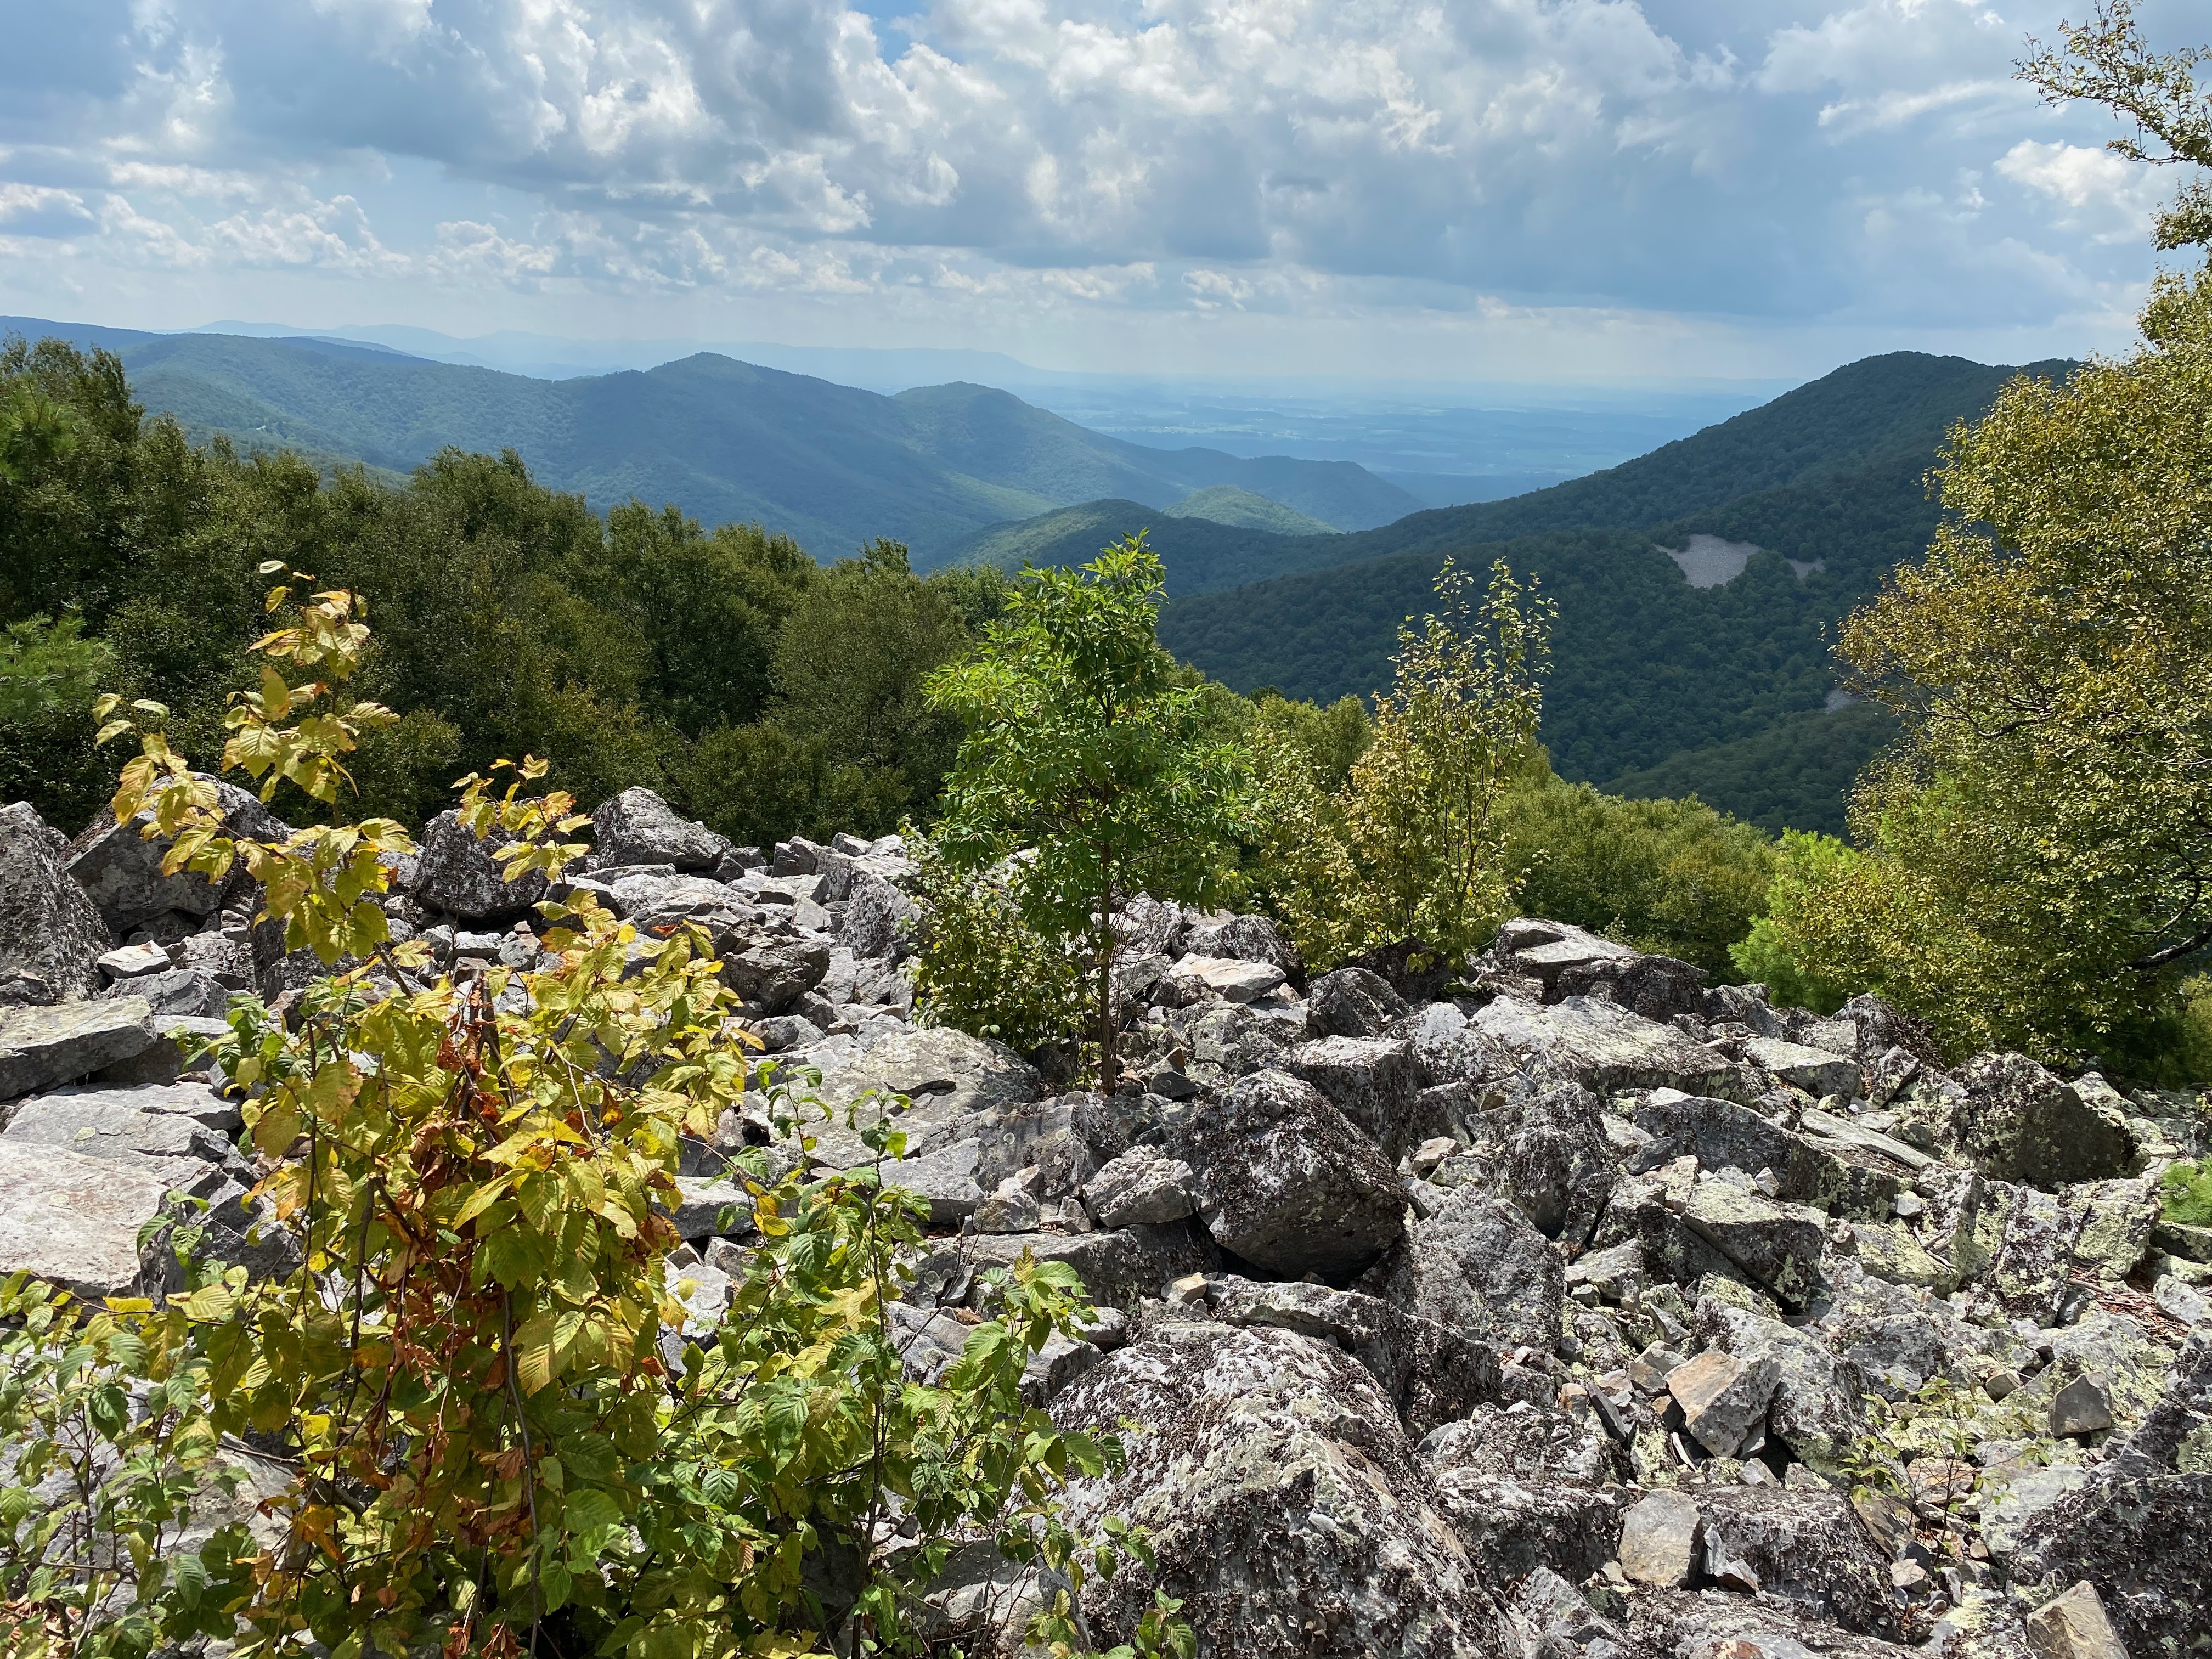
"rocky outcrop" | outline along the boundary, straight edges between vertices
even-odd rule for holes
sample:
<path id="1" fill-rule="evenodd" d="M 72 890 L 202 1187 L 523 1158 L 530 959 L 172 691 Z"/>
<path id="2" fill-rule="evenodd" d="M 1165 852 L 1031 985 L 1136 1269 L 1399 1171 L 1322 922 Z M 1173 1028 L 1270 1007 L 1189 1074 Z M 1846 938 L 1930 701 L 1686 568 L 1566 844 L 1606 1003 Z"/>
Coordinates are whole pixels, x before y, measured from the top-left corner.
<path id="1" fill-rule="evenodd" d="M 49 1004 L 86 1000 L 101 988 L 104 980 L 97 964 L 112 943 L 107 926 L 94 902 L 66 867 L 67 840 L 43 821 L 30 804 L 19 802 L 0 810 L 0 1006 Z"/>
<path id="2" fill-rule="evenodd" d="M 1149 1528 L 1158 1567 L 1127 1565 L 1112 1580 L 1087 1580 L 1084 1607 L 1099 1630 L 1129 1630 L 1158 1588 L 1180 1599 L 1203 1654 L 1280 1659 L 1363 1659 L 1382 1653 L 1419 1659 L 1506 1652 L 1504 1620 L 1477 1564 L 1461 1544 L 1407 1444 L 1396 1413 L 1366 1368 L 1332 1346 L 1279 1328 L 1237 1328 L 1207 1321 L 1170 1324 L 1091 1370 L 1054 1403 L 1054 1419 L 1066 1429 L 1112 1430 L 1126 1421 L 1144 1425 L 1120 1474 L 1074 1484 L 1066 1517 L 1080 1528 L 1119 1514 Z"/>

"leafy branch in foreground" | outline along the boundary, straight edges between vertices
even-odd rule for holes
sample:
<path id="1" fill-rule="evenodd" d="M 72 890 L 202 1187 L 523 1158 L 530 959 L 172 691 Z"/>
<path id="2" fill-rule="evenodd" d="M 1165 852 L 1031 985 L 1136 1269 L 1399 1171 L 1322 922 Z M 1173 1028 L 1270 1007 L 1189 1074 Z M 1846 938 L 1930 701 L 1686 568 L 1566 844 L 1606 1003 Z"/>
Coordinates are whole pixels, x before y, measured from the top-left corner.
<path id="1" fill-rule="evenodd" d="M 90 1319 L 115 1368 L 155 1353 L 177 1414 L 127 1441 L 115 1376 L 96 1379 L 84 1406 L 108 1443 L 153 1462 L 178 1490 L 129 1487 L 142 1530 L 185 1503 L 223 1435 L 277 1449 L 296 1477 L 262 1509 L 281 1536 L 265 1547 L 231 1528 L 182 1571 L 137 1561 L 137 1623 L 106 1621 L 106 1649 L 70 1633 L 113 1601 L 100 1560 L 28 1561 L 20 1538 L 0 1540 L 0 1578 L 79 1650 L 140 1653 L 186 1602 L 242 1656 L 288 1652 L 309 1638 L 341 1659 L 439 1644 L 448 1655 L 594 1651 L 639 1659 L 918 1650 L 926 1638 L 921 1596 L 957 1544 L 987 1542 L 1042 1570 L 1040 1639 L 1083 1636 L 1048 1584 L 1142 1547 L 1140 1536 L 1087 1545 L 1058 1524 L 1052 1504 L 1066 1480 L 1119 1467 L 1115 1439 L 1061 1432 L 1020 1397 L 1024 1368 L 1048 1340 L 1079 1333 L 1090 1313 L 1071 1269 L 1025 1259 L 993 1277 L 961 1358 L 933 1386 L 908 1379 L 890 1305 L 921 1243 L 920 1201 L 881 1183 L 904 1138 L 880 1120 L 861 1130 L 873 1164 L 817 1180 L 740 1153 L 730 1172 L 751 1206 L 721 1221 L 758 1239 L 726 1318 L 696 1330 L 670 1267 L 680 1146 L 708 1139 L 760 1079 L 703 930 L 644 937 L 591 901 L 546 904 L 537 967 L 434 977 L 420 941 L 392 942 L 378 901 L 409 838 L 392 823 L 308 828 L 276 844 L 226 833 L 210 781 L 127 715 L 102 735 L 139 731 L 114 811 L 171 841 L 164 866 L 219 873 L 241 860 L 264 884 L 266 915 L 340 970 L 308 990 L 286 1022 L 243 1002 L 214 1054 L 243 1106 L 269 1220 L 296 1238 L 302 1267 L 275 1283 L 233 1267 L 163 1308 L 118 1304 Z M 298 620 L 264 636 L 261 684 L 234 700 L 226 764 L 334 802 L 356 732 L 382 714 L 337 696 L 368 640 L 350 594 L 271 592 Z M 572 801 L 520 793 L 544 768 L 529 760 L 462 781 L 462 821 L 516 837 L 499 850 L 510 876 L 571 861 Z M 68 1358 L 33 1411 L 70 1411 L 83 1365 Z M 1168 1608 L 1136 1632 L 1141 1652 L 1176 1640 Z"/>

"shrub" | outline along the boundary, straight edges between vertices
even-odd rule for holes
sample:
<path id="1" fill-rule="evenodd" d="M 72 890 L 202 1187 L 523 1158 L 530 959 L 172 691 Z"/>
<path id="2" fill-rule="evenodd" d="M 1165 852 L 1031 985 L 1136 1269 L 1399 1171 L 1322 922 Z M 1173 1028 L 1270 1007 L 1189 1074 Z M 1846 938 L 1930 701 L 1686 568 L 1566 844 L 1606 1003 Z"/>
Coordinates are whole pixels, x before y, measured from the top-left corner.
<path id="1" fill-rule="evenodd" d="M 269 917 L 335 969 L 283 1020 L 244 1002 L 216 1053 L 269 1172 L 257 1193 L 301 1246 L 301 1267 L 283 1281 L 252 1283 L 236 1267 L 128 1333 L 165 1328 L 190 1359 L 190 1425 L 281 1444 L 299 1477 L 269 1508 L 285 1532 L 277 1548 L 227 1559 L 235 1587 L 215 1611 L 244 1656 L 287 1652 L 308 1638 L 342 1656 L 439 1646 L 510 1659 L 526 1644 L 646 1658 L 914 1648 L 917 1597 L 959 1540 L 994 1538 L 1013 1557 L 1109 1571 L 1129 1541 L 1071 1539 L 1050 1507 L 1061 1483 L 1119 1461 L 1115 1439 L 1060 1433 L 1019 1395 L 1027 1360 L 1088 1314 L 1072 1272 L 1026 1259 L 988 1282 L 992 1312 L 935 1387 L 908 1382 L 889 1307 L 920 1240 L 921 1202 L 880 1182 L 904 1139 L 880 1113 L 861 1133 L 875 1162 L 822 1180 L 770 1172 L 762 1153 L 740 1155 L 726 1232 L 747 1225 L 760 1239 L 730 1310 L 708 1338 L 669 1342 L 689 1317 L 667 1270 L 680 1146 L 709 1133 L 758 1079 L 703 930 L 647 939 L 592 902 L 544 905 L 546 968 L 430 978 L 422 943 L 392 944 L 378 900 L 407 836 L 388 819 L 301 830 L 279 845 L 226 836 L 211 793 L 155 729 L 125 769 L 113 810 L 172 838 L 166 867 L 216 876 L 240 860 L 264 886 Z M 226 765 L 334 801 L 359 734 L 393 722 L 374 704 L 336 705 L 368 643 L 349 593 L 269 596 L 291 618 L 262 641 L 262 684 L 233 701 Z M 581 824 L 568 797 L 523 798 L 541 763 L 465 780 L 461 820 L 481 836 L 499 830 L 507 874 L 558 869 L 583 849 L 562 839 Z M 1153 1650 L 1178 1638 L 1163 1606 L 1139 1635 Z M 1037 1631 L 1066 1635 L 1066 1606 L 1048 1601 Z"/>
<path id="2" fill-rule="evenodd" d="M 915 894 L 923 912 L 914 929 L 917 1010 L 927 1020 L 1000 1041 L 1025 1054 L 1079 1038 L 1085 1021 L 1085 958 L 1078 940 L 1042 932 L 1029 923 L 1018 888 L 1026 866 L 1018 860 L 981 872 L 953 867 L 933 843 L 918 836 L 909 840 L 916 866 Z"/>

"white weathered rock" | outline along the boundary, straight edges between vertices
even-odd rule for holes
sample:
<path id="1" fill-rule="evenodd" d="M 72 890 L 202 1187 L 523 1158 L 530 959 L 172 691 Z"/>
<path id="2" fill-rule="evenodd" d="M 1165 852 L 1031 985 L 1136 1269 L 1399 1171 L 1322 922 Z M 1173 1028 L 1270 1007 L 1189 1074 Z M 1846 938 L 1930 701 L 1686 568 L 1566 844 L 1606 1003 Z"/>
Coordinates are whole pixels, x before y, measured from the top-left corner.
<path id="1" fill-rule="evenodd" d="M 21 1271 L 88 1298 L 133 1294 L 140 1279 L 139 1231 L 161 1215 L 169 1184 L 152 1173 L 78 1152 L 0 1138 L 0 1278 Z"/>
<path id="2" fill-rule="evenodd" d="M 1744 1043 L 1745 1058 L 1785 1082 L 1818 1098 L 1831 1095 L 1855 1097 L 1863 1091 L 1863 1080 L 1856 1063 L 1828 1050 L 1770 1037 L 1753 1037 Z"/>
<path id="3" fill-rule="evenodd" d="M 1176 1221 L 1195 1213 L 1194 1175 L 1190 1166 L 1150 1146 L 1134 1146 L 1108 1162 L 1082 1188 L 1080 1197 L 1097 1224 L 1109 1228 Z"/>
<path id="4" fill-rule="evenodd" d="M 1165 1006 L 1183 1006 L 1212 997 L 1247 1004 L 1285 984 L 1286 977 L 1282 969 L 1270 963 L 1189 954 L 1176 963 L 1154 992 L 1155 1000 Z"/>
<path id="5" fill-rule="evenodd" d="M 1608 1001 L 1588 997 L 1570 997 L 1554 1006 L 1542 1006 L 1501 997 L 1481 1009 L 1470 1024 L 1528 1063 L 1544 1066 L 1602 1095 L 1620 1089 L 1670 1087 L 1703 1093 L 1733 1076 L 1734 1063 L 1674 1027 L 1645 1019 Z"/>
<path id="6" fill-rule="evenodd" d="M 170 972 L 174 965 L 167 951 L 159 945 L 149 942 L 118 947 L 104 954 L 98 960 L 97 966 L 111 981 L 118 981 Z"/>

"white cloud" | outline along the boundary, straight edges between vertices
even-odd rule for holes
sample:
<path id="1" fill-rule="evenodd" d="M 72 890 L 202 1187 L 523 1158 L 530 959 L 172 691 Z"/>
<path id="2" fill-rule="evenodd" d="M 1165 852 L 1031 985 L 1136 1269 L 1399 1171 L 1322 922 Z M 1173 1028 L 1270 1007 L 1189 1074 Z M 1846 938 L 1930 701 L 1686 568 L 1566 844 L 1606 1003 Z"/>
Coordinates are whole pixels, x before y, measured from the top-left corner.
<path id="1" fill-rule="evenodd" d="M 1674 313 L 1776 320 L 1927 321 L 1972 303 L 2015 324 L 2124 303 L 2148 265 L 2139 240 L 2146 186 L 2114 158 L 2071 142 L 2088 124 L 2039 107 L 2010 73 L 2025 34 L 2055 20 L 2051 0 L 1881 0 L 1716 7 L 1696 43 L 1638 0 L 946 0 L 891 27 L 828 0 L 88 0 L 71 9 L 21 9 L 40 73 L 0 69 L 0 235 L 63 237 L 88 264 L 283 270 L 547 294 L 564 284 L 639 301 L 676 293 L 993 295 L 1026 306 L 1254 313 L 1343 307 L 1577 309 L 1589 317 Z"/>

